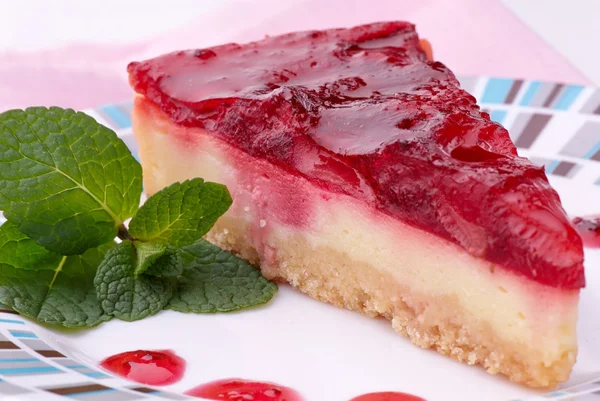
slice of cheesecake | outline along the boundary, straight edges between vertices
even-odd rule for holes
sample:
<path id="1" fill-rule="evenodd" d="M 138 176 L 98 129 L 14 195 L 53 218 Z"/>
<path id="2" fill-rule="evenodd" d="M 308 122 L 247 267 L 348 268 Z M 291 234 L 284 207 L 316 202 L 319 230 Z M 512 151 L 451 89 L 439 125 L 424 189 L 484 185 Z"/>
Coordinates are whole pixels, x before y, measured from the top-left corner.
<path id="1" fill-rule="evenodd" d="M 135 90 L 134 131 L 139 144 L 146 189 L 150 194 L 176 181 L 198 177 L 227 184 L 235 203 L 208 235 L 209 240 L 259 265 L 266 276 L 286 282 L 317 299 L 369 315 L 387 317 L 394 328 L 420 346 L 484 368 L 530 386 L 552 386 L 568 378 L 577 355 L 576 326 L 579 291 L 584 284 L 582 242 L 563 212 L 558 195 L 550 186 L 543 169 L 518 156 L 506 130 L 489 119 L 443 63 L 428 61 L 412 24 L 404 22 L 384 22 L 344 29 L 293 33 L 243 45 L 231 44 L 199 50 L 181 51 L 129 65 L 130 83 Z"/>

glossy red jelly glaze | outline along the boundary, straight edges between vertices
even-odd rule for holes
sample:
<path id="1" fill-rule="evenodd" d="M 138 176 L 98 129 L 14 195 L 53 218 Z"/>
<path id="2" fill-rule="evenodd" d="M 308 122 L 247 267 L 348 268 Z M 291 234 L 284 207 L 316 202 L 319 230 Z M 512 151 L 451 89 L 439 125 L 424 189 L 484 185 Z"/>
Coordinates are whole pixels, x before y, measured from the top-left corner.
<path id="1" fill-rule="evenodd" d="M 585 246 L 592 248 L 600 248 L 600 214 L 599 216 L 585 217 L 578 217 L 573 220 L 573 224 L 574 224 L 582 239 Z"/>
<path id="2" fill-rule="evenodd" d="M 110 357 L 101 362 L 101 366 L 107 370 L 113 373 L 139 383 L 159 386 L 173 384 L 181 379 L 185 370 L 185 361 L 173 352 L 168 350 L 154 351 L 138 350 L 117 354 Z"/>
<path id="3" fill-rule="evenodd" d="M 480 111 L 473 97 L 461 89 L 453 73 L 441 63 L 428 61 L 421 48 L 413 25 L 405 22 L 382 22 L 353 28 L 293 33 L 243 45 L 231 44 L 200 50 L 181 51 L 143 62 L 131 63 L 128 68 L 133 88 L 155 104 L 175 122 L 184 126 L 198 127 L 258 158 L 263 158 L 326 189 L 363 199 L 371 205 L 404 221 L 454 242 L 471 253 L 550 286 L 573 289 L 584 286 L 582 242 L 563 211 L 557 193 L 550 187 L 543 169 L 518 156 L 506 130 Z"/>
<path id="4" fill-rule="evenodd" d="M 184 393 L 187 395 L 214 400 L 229 400 L 278 401 L 302 401 L 303 399 L 296 391 L 284 386 L 271 383 L 249 381 L 240 379 L 225 379 L 201 385 Z"/>
<path id="5" fill-rule="evenodd" d="M 396 392 L 378 392 L 376 393 L 371 393 L 362 395 L 354 398 L 349 401 L 427 401 L 422 398 L 408 394 L 404 393 Z"/>

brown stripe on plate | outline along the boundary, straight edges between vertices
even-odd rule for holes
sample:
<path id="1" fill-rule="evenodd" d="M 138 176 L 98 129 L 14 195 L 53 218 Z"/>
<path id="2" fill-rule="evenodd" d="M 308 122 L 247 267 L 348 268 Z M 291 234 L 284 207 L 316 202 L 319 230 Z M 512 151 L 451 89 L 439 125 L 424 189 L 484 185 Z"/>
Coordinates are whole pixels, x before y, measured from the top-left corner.
<path id="1" fill-rule="evenodd" d="M 549 107 L 552 103 L 557 97 L 564 85 L 560 84 L 556 84 L 553 88 L 543 104 L 543 107 Z"/>
<path id="2" fill-rule="evenodd" d="M 523 84 L 523 80 L 515 80 L 512 85 L 505 99 L 504 103 L 506 104 L 510 104 L 513 102 L 517 95 Z"/>
<path id="3" fill-rule="evenodd" d="M 95 391 L 108 390 L 112 388 L 97 384 L 84 384 L 86 385 L 74 386 L 70 387 L 50 388 L 44 388 L 45 391 L 60 395 L 72 395 L 81 393 L 85 393 Z"/>
<path id="4" fill-rule="evenodd" d="M 55 350 L 36 350 L 34 351 L 41 355 L 48 358 L 63 358 L 66 356 Z"/>
<path id="5" fill-rule="evenodd" d="M 599 114 L 600 116 L 600 103 L 597 108 L 594 110 L 594 114 Z"/>
<path id="6" fill-rule="evenodd" d="M 599 161 L 600 161 L 600 150 L 597 151 L 597 152 L 590 157 L 590 160 Z"/>
<path id="7" fill-rule="evenodd" d="M 129 389 L 137 392 L 144 393 L 144 394 L 157 392 L 160 391 L 152 388 L 142 387 L 134 387 L 136 388 L 131 388 Z"/>
<path id="8" fill-rule="evenodd" d="M 533 114 L 524 128 L 521 134 L 515 143 L 517 147 L 524 148 L 529 148 L 535 141 L 541 132 L 545 127 L 553 115 L 548 114 Z"/>
<path id="9" fill-rule="evenodd" d="M 552 174 L 560 176 L 564 176 L 566 177 L 568 175 L 572 168 L 576 166 L 576 164 L 571 162 L 565 161 L 561 161 L 557 166 L 552 172 Z"/>
<path id="10" fill-rule="evenodd" d="M 0 341 L 0 349 L 20 349 L 17 345 L 10 341 Z"/>

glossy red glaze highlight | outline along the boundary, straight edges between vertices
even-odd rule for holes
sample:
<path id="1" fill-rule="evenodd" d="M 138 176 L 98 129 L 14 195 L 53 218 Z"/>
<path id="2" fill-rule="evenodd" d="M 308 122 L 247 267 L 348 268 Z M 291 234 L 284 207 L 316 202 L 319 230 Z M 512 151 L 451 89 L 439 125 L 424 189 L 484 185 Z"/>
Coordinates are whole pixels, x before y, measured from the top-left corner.
<path id="1" fill-rule="evenodd" d="M 362 395 L 354 398 L 349 401 L 427 401 L 424 399 L 419 397 L 404 393 L 396 392 L 378 392 L 376 393 L 371 393 Z"/>
<path id="2" fill-rule="evenodd" d="M 600 216 L 593 216 L 591 217 L 578 217 L 573 220 L 573 222 L 583 241 L 584 246 L 592 248 L 600 248 Z"/>
<path id="3" fill-rule="evenodd" d="M 546 285 L 574 290 L 584 286 L 582 241 L 565 215 L 556 192 L 550 186 L 543 169 L 518 156 L 506 130 L 479 109 L 473 97 L 461 89 L 453 73 L 441 63 L 427 60 L 413 25 L 405 22 L 383 22 L 344 29 L 291 33 L 243 45 L 231 44 L 205 49 L 175 52 L 148 61 L 131 63 L 128 68 L 132 87 L 159 107 L 175 123 L 190 127 L 198 127 L 257 158 L 264 159 L 327 190 L 357 197 L 385 213 L 453 242 L 468 252 Z M 193 138 L 177 138 L 193 145 Z"/>
<path id="4" fill-rule="evenodd" d="M 154 351 L 138 350 L 117 354 L 110 357 L 101 362 L 101 366 L 105 369 L 115 374 L 139 383 L 158 386 L 173 384 L 181 379 L 185 370 L 186 362 L 172 351 L 168 350 Z"/>
<path id="5" fill-rule="evenodd" d="M 186 395 L 214 400 L 233 400 L 240 401 L 244 400 L 261 401 L 303 401 L 303 399 L 296 391 L 284 386 L 279 385 L 272 383 L 256 382 L 239 379 L 225 379 L 201 385 L 185 392 Z"/>

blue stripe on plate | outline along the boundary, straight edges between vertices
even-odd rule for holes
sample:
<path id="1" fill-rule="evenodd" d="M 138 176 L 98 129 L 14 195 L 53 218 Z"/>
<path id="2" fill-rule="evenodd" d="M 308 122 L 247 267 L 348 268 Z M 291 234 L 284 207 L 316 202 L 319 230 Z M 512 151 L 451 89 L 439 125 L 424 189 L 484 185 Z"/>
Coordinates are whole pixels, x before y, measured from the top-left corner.
<path id="1" fill-rule="evenodd" d="M 548 164 L 545 169 L 545 172 L 551 174 L 556 168 L 560 163 L 560 161 L 556 161 L 556 160 Z"/>
<path id="2" fill-rule="evenodd" d="M 600 151 L 600 142 L 599 142 L 589 150 L 584 156 L 584 158 L 588 159 L 590 158 L 599 151 Z"/>
<path id="3" fill-rule="evenodd" d="M 27 332 L 17 331 L 10 330 L 10 332 L 14 337 L 19 338 L 39 338 L 35 334 L 31 332 Z"/>
<path id="4" fill-rule="evenodd" d="M 91 372 L 87 373 L 79 372 L 89 377 L 98 378 L 110 377 L 110 376 L 104 373 L 100 372 Z"/>
<path id="5" fill-rule="evenodd" d="M 505 118 L 507 114 L 507 111 L 505 110 L 495 110 L 491 112 L 490 118 L 494 121 L 501 124 Z"/>
<path id="6" fill-rule="evenodd" d="M 114 123 L 120 128 L 126 128 L 131 127 L 132 123 L 130 117 L 125 113 L 116 105 L 106 105 L 101 108 L 102 111 L 113 120 Z"/>
<path id="7" fill-rule="evenodd" d="M 569 85 L 565 90 L 555 105 L 554 108 L 558 110 L 568 110 L 573 103 L 577 98 L 584 88 L 578 85 Z"/>
<path id="8" fill-rule="evenodd" d="M 528 87 L 525 93 L 520 102 L 520 105 L 525 106 L 526 106 L 530 105 L 535 95 L 539 89 L 541 85 L 541 82 L 537 81 L 534 81 L 530 82 Z"/>
<path id="9" fill-rule="evenodd" d="M 9 319 L 0 319 L 0 323 L 9 323 L 20 324 L 24 325 L 25 323 L 24 321 Z"/>
<path id="10" fill-rule="evenodd" d="M 490 78 L 486 86 L 481 102 L 484 103 L 503 103 L 514 81 L 515 80 L 510 79 L 496 78 Z"/>
<path id="11" fill-rule="evenodd" d="M 43 367 L 21 368 L 0 368 L 0 374 L 7 375 L 25 375 L 33 373 L 43 373 L 58 372 L 62 371 L 52 366 L 46 366 L 48 367 Z"/>

